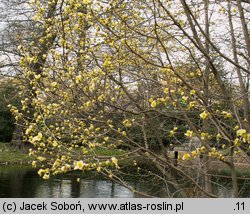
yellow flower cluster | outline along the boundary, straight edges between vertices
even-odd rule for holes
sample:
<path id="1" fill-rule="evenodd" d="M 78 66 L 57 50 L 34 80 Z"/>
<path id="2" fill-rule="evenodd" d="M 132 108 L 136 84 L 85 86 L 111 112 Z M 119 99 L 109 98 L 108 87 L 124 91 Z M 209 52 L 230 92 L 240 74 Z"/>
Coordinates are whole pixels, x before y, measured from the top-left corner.
<path id="1" fill-rule="evenodd" d="M 47 167 L 46 169 L 39 169 L 38 171 L 38 175 L 42 177 L 42 178 L 47 180 L 48 179 L 50 178 L 50 171 Z"/>
<path id="2" fill-rule="evenodd" d="M 114 157 L 113 158 L 112 156 L 111 161 L 116 167 L 116 168 L 120 168 L 118 165 L 118 159 Z"/>
<path id="3" fill-rule="evenodd" d="M 81 160 L 82 161 L 78 161 L 74 162 L 74 170 L 82 170 L 86 167 L 86 163 L 85 163 Z"/>
<path id="4" fill-rule="evenodd" d="M 132 121 L 128 119 L 126 119 L 123 121 L 123 125 L 126 127 L 131 127 L 132 125 Z"/>
<path id="5" fill-rule="evenodd" d="M 186 137 L 189 138 L 193 137 L 194 135 L 193 131 L 189 130 L 187 130 L 185 134 Z"/>
<path id="6" fill-rule="evenodd" d="M 191 155 L 188 153 L 186 153 L 182 156 L 182 160 L 186 160 L 184 161 L 189 160 L 191 159 Z"/>
<path id="7" fill-rule="evenodd" d="M 204 111 L 200 114 L 200 118 L 204 120 L 205 120 L 209 117 L 209 113 L 205 111 Z"/>

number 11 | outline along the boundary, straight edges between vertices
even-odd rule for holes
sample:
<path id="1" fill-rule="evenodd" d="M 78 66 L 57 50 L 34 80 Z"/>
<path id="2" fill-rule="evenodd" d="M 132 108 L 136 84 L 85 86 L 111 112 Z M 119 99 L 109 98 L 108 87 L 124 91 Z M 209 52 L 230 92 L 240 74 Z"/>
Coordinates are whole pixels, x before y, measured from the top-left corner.
<path id="1" fill-rule="evenodd" d="M 240 203 L 239 201 L 237 204 L 236 202 L 237 208 L 237 210 L 243 210 L 244 212 L 245 205 L 244 207 L 244 202 Z"/>

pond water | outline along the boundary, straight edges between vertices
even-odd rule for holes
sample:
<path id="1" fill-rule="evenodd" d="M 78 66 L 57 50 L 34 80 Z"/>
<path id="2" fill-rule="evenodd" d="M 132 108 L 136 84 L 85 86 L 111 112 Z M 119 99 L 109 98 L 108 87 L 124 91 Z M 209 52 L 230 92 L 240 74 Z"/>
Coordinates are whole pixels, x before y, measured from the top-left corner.
<path id="1" fill-rule="evenodd" d="M 27 167 L 5 166 L 0 166 L 0 198 L 7 197 L 25 197 L 30 198 L 37 197 L 54 198 L 52 197 L 69 198 L 81 197 L 84 198 L 96 198 L 100 197 L 107 198 L 116 198 L 139 197 L 138 195 L 123 186 L 111 181 L 96 175 L 90 174 L 81 178 L 79 183 L 77 180 L 80 174 L 61 175 L 63 176 L 52 177 L 48 180 L 45 180 L 39 177 L 36 170 Z M 157 188 L 153 189 L 147 185 L 143 185 L 137 181 L 132 181 L 130 182 L 137 190 L 144 191 L 148 191 L 149 188 L 156 196 L 161 197 L 167 196 L 161 192 L 157 192 Z"/>
<path id="2" fill-rule="evenodd" d="M 133 193 L 124 187 L 108 180 L 92 177 L 85 179 L 82 178 L 78 183 L 76 175 L 69 176 L 53 177 L 48 180 L 44 180 L 40 178 L 35 170 L 26 167 L 22 167 L 0 166 L 0 197 L 27 197 L 31 198 L 36 197 L 60 197 L 64 198 L 77 197 L 127 197 L 133 197 Z"/>
<path id="3" fill-rule="evenodd" d="M 87 198 L 96 198 L 100 197 L 107 198 L 114 198 L 141 197 L 124 187 L 118 184 L 99 176 L 95 176 L 92 174 L 81 178 L 80 182 L 77 182 L 78 174 L 65 175 L 58 177 L 53 177 L 47 181 L 40 178 L 35 170 L 27 167 L 4 166 L 0 166 L 0 198 L 7 198 L 22 197 L 31 198 L 40 197 L 51 198 L 55 197 L 66 198 L 74 198 L 78 197 Z M 145 185 L 135 180 L 129 182 L 135 189 L 151 193 L 158 197 L 169 197 L 168 193 L 160 186 L 152 188 L 149 184 Z M 221 188 L 217 187 L 216 190 L 217 194 L 221 197 L 231 197 L 230 184 L 226 181 Z M 243 189 L 242 193 L 242 197 L 250 197 L 250 184 L 244 182 L 244 185 L 240 185 Z"/>

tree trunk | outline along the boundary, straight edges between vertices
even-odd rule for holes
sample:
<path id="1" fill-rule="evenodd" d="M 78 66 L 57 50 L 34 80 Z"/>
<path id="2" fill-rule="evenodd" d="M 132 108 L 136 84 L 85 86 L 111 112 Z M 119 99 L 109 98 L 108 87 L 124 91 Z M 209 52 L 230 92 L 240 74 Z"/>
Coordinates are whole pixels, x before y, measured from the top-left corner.
<path id="1" fill-rule="evenodd" d="M 37 62 L 33 63 L 30 66 L 31 71 L 35 74 L 42 74 L 42 70 L 46 60 L 44 57 L 49 50 L 53 44 L 56 37 L 56 35 L 55 34 L 50 37 L 44 40 L 44 41 L 40 46 L 40 50 L 38 54 L 37 55 Z M 16 126 L 14 131 L 12 140 L 11 145 L 15 148 L 22 150 L 23 150 L 24 146 L 24 141 L 23 141 L 25 125 L 23 121 L 16 121 Z M 55 16 L 57 5 L 58 0 L 54 0 L 52 4 L 48 4 L 47 19 L 50 19 Z M 30 80 L 31 81 L 35 78 L 33 74 L 29 77 L 28 84 L 29 90 L 28 92 L 30 93 L 29 98 L 31 101 L 31 99 L 36 97 L 36 93 L 33 89 L 33 87 L 30 83 Z M 27 117 L 29 122 L 33 120 L 34 117 L 32 113 L 33 112 L 33 108 L 30 100 L 29 108 L 29 113 L 23 112 L 25 118 L 25 116 Z M 46 32 L 49 26 L 46 29 L 45 27 L 41 33 L 42 37 L 46 36 Z M 31 55 L 33 55 L 32 52 Z"/>
<path id="2" fill-rule="evenodd" d="M 210 164 L 209 157 L 205 156 L 202 160 L 203 160 L 204 166 L 203 171 L 204 169 L 204 174 L 205 190 L 208 192 L 212 193 L 211 175 L 209 173 L 209 166 Z M 209 79 L 210 67 L 210 63 L 208 59 L 206 59 L 205 66 L 206 64 L 203 77 L 204 79 L 204 100 L 207 105 L 209 104 Z M 206 36 L 205 45 L 205 49 L 208 56 L 210 53 L 210 47 L 208 39 L 209 39 L 209 17 L 208 10 L 209 0 L 203 0 L 204 4 L 205 16 L 205 30 Z M 207 133 L 209 130 L 209 125 L 210 127 L 209 121 L 205 120 L 203 120 L 203 122 L 202 126 L 203 132 Z"/>

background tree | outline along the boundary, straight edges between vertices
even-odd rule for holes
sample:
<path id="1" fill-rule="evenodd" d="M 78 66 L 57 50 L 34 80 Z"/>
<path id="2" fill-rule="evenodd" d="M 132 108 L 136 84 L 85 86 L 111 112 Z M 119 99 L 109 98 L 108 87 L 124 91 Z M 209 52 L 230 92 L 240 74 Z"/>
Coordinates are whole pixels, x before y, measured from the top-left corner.
<path id="1" fill-rule="evenodd" d="M 34 15 L 34 10 L 37 8 L 31 7 L 33 1 L 27 1 L 14 0 L 10 1 L 3 1 L 1 6 L 3 25 L 1 50 L 3 61 L 1 75 L 11 77 L 17 80 L 19 84 L 15 84 L 17 88 L 16 93 L 19 90 L 23 91 L 25 102 L 29 103 L 32 97 L 36 96 L 33 90 L 31 81 L 35 74 L 41 74 L 41 68 L 46 58 L 45 56 L 47 50 L 52 43 L 55 37 L 54 35 L 44 39 L 45 32 L 51 23 L 47 23 L 48 26 L 43 27 Z M 11 143 L 14 147 L 23 148 L 23 133 L 25 126 L 22 121 L 18 121 L 18 116 L 17 118 L 16 124 Z M 27 48 L 29 62 L 32 69 L 28 71 L 21 69 L 23 56 L 21 52 L 25 48 Z M 45 14 L 48 19 L 53 16 L 56 9 L 50 3 L 44 12 L 44 8 L 40 8 L 37 15 L 41 14 Z M 29 108 L 27 112 L 20 108 L 16 109 L 23 114 L 27 114 L 25 118 L 29 117 L 31 121 L 32 119 L 33 108 L 31 104 L 28 104 Z M 46 7 L 47 1 L 39 1 L 37 3 L 38 7 Z M 40 47 L 35 48 L 34 45 L 39 40 L 44 40 Z M 32 61 L 33 54 L 36 54 L 36 60 Z M 21 97 L 21 92 L 15 95 Z M 30 48 L 26 47 L 30 46 Z"/>
<path id="2" fill-rule="evenodd" d="M 9 142 L 11 141 L 15 125 L 14 124 L 15 121 L 8 107 L 9 103 L 10 104 L 21 107 L 20 106 L 20 100 L 17 96 L 16 85 L 11 78 L 2 78 L 0 81 L 1 85 L 0 90 L 0 125 L 1 123 L 0 132 L 0 142 Z"/>
<path id="3" fill-rule="evenodd" d="M 31 43 L 20 47 L 22 57 L 20 61 L 24 75 L 24 79 L 28 81 L 22 92 L 22 113 L 13 107 L 12 111 L 18 120 L 25 128 L 24 140 L 32 143 L 36 148 L 29 153 L 37 157 L 38 162 L 45 162 L 52 167 L 39 169 L 39 174 L 47 180 L 51 174 L 63 173 L 73 170 L 95 170 L 130 188 L 129 184 L 123 180 L 125 166 L 118 163 L 128 161 L 135 169 L 129 172 L 138 176 L 143 175 L 172 187 L 177 191 L 171 196 L 216 197 L 211 186 L 210 167 L 212 163 L 230 166 L 234 195 L 238 197 L 238 187 L 234 159 L 235 155 L 241 153 L 249 156 L 249 117 L 247 107 L 249 101 L 247 84 L 249 71 L 247 52 L 248 38 L 235 37 L 235 34 L 246 35 L 249 4 L 237 1 L 235 7 L 231 9 L 231 2 L 203 1 L 119 1 L 55 0 L 43 4 L 39 1 L 31 2 L 31 6 L 37 13 L 34 17 L 40 29 L 33 37 Z M 202 144 L 191 151 L 179 156 L 180 161 L 178 167 L 168 154 L 168 147 L 179 145 L 195 138 Z M 124 150 L 119 156 L 101 156 L 96 152 L 101 148 L 109 149 L 118 147 Z M 147 166 L 138 166 L 137 157 Z M 225 37 L 224 32 L 228 30 L 229 37 Z M 224 46 L 225 38 L 230 45 Z M 224 142 L 219 147 L 217 142 Z M 203 155 L 203 162 L 198 158 Z M 239 18 L 231 14 L 239 14 Z"/>

